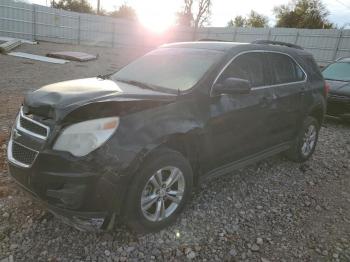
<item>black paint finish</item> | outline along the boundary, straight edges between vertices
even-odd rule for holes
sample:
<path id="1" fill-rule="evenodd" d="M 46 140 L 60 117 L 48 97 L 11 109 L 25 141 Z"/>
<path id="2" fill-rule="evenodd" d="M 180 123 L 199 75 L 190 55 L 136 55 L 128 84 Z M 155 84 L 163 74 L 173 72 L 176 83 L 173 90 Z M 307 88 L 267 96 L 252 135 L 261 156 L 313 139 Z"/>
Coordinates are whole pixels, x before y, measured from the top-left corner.
<path id="1" fill-rule="evenodd" d="M 257 159 L 272 152 L 277 153 L 282 150 L 294 139 L 304 118 L 310 114 L 316 116 L 321 123 L 325 110 L 324 81 L 322 75 L 314 65 L 312 57 L 303 50 L 269 45 L 197 42 L 173 44 L 160 48 L 196 48 L 218 50 L 226 54 L 193 88 L 185 92 L 171 93 L 144 89 L 131 85 L 106 79 L 92 78 L 64 82 L 46 86 L 26 96 L 23 106 L 25 113 L 35 115 L 38 120 L 50 126 L 52 131 L 48 139 L 44 142 L 20 131 L 20 142 L 39 151 L 38 157 L 31 168 L 21 168 L 10 162 L 9 167 L 11 175 L 23 186 L 55 209 L 69 211 L 69 216 L 94 213 L 102 215 L 115 213 L 122 214 L 125 194 L 131 184 L 140 164 L 155 148 L 166 146 L 179 151 L 189 159 L 197 180 L 240 160 Z M 247 52 L 254 52 L 265 55 L 269 52 L 283 53 L 291 57 L 305 70 L 306 76 L 305 80 L 287 85 L 271 85 L 272 78 L 266 80 L 265 86 L 253 87 L 249 94 L 215 94 L 211 91 L 216 79 L 227 63 L 236 57 Z M 66 152 L 60 152 L 52 150 L 53 145 L 63 127 L 82 121 L 109 116 L 120 116 L 120 124 L 115 134 L 102 146 L 84 157 L 77 158 Z M 265 72 L 271 78 L 272 72 L 267 65 Z M 263 58 L 268 65 L 268 55 Z"/>

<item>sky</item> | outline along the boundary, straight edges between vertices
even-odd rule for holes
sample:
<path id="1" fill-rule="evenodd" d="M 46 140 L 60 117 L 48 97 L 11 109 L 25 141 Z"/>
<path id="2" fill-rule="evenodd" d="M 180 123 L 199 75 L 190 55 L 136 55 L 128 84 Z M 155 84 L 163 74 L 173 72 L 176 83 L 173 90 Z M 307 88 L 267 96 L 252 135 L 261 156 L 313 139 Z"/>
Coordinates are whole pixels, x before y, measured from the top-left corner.
<path id="1" fill-rule="evenodd" d="M 160 30 L 165 29 L 175 23 L 175 13 L 183 6 L 183 0 L 100 0 L 102 8 L 108 11 L 112 11 L 124 3 L 125 3 L 133 7 L 136 11 L 140 20 L 146 27 L 153 28 Z M 272 10 L 275 5 L 287 4 L 290 0 L 245 0 L 241 1 L 233 0 L 212 0 L 212 7 L 211 26 L 215 26 L 219 27 L 226 26 L 228 21 L 238 15 L 246 15 L 253 9 L 256 11 L 269 17 L 270 25 L 273 26 L 275 22 Z M 330 12 L 329 20 L 341 27 L 350 22 L 350 0 L 323 0 L 323 2 Z M 29 2 L 44 5 L 48 4 L 51 0 L 26 0 Z M 88 0 L 94 8 L 97 4 L 97 0 Z"/>

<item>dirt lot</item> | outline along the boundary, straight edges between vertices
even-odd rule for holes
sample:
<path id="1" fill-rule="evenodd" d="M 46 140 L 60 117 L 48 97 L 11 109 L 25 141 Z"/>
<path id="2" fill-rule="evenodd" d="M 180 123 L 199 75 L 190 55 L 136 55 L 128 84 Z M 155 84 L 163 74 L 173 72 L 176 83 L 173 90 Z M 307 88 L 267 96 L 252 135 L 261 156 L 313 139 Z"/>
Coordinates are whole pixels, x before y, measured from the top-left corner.
<path id="1" fill-rule="evenodd" d="M 58 65 L 0 55 L 0 225 L 0 261 L 109 261 L 164 260 L 181 261 L 186 260 L 221 261 L 350 261 L 350 125 L 334 120 L 328 120 L 322 128 L 318 147 L 312 159 L 303 165 L 291 163 L 280 155 L 238 171 L 233 174 L 201 186 L 195 192 L 192 201 L 176 224 L 158 233 L 139 236 L 132 234 L 122 225 L 117 225 L 114 232 L 106 233 L 92 233 L 80 232 L 65 225 L 49 214 L 34 201 L 24 195 L 8 177 L 4 157 L 9 128 L 25 93 L 46 84 L 63 80 L 92 76 L 113 71 L 134 57 L 144 52 L 144 50 L 110 49 L 43 43 L 37 46 L 23 45 L 17 51 L 45 54 L 49 51 L 78 50 L 99 54 L 99 60 L 85 63 L 72 62 L 64 65 Z"/>

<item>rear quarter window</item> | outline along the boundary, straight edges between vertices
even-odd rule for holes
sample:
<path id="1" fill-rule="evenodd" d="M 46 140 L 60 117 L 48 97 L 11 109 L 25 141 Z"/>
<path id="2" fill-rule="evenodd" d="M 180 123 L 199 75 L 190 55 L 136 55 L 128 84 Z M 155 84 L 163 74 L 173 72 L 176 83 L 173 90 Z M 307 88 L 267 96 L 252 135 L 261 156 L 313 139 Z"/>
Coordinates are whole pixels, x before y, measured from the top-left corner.
<path id="1" fill-rule="evenodd" d="M 276 53 L 269 53 L 268 55 L 267 53 L 267 58 L 270 64 L 273 76 L 273 83 L 276 84 L 281 84 L 288 83 L 297 82 L 305 80 L 306 76 L 304 72 L 301 68 L 292 58 L 287 55 Z"/>

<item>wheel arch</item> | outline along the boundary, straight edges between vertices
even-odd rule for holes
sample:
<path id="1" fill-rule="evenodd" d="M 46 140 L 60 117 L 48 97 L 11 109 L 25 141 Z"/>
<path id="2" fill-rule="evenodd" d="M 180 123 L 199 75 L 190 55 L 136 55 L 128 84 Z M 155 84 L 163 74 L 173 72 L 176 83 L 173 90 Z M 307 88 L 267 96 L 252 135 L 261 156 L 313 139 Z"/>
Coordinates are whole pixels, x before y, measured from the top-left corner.
<path id="1" fill-rule="evenodd" d="M 169 149 L 177 152 L 181 154 L 184 158 L 188 160 L 193 172 L 194 179 L 194 183 L 196 183 L 200 168 L 199 162 L 199 157 L 200 157 L 198 148 L 199 146 L 199 141 L 198 134 L 195 129 L 190 132 L 186 133 L 177 133 L 173 134 L 163 137 L 159 140 L 153 143 L 148 145 L 139 155 L 136 160 L 138 163 L 137 167 L 140 165 L 150 157 L 151 157 L 160 150 L 165 149 Z"/>
<path id="2" fill-rule="evenodd" d="M 193 172 L 195 180 L 198 174 L 199 166 L 199 154 L 198 150 L 199 142 L 197 136 L 193 134 L 176 134 L 167 138 L 159 147 L 165 147 L 178 152 L 183 155 L 184 159 L 185 157 L 189 162 Z"/>
<path id="3" fill-rule="evenodd" d="M 318 122 L 320 126 L 321 126 L 324 120 L 325 114 L 325 109 L 322 105 L 318 104 L 320 105 L 315 106 L 310 110 L 308 115 L 314 117 Z"/>

